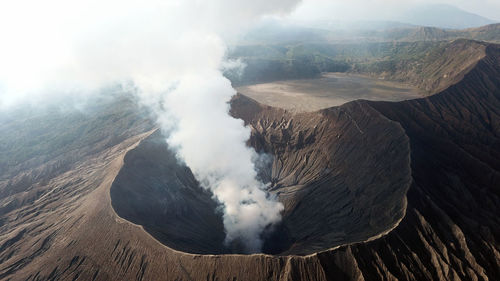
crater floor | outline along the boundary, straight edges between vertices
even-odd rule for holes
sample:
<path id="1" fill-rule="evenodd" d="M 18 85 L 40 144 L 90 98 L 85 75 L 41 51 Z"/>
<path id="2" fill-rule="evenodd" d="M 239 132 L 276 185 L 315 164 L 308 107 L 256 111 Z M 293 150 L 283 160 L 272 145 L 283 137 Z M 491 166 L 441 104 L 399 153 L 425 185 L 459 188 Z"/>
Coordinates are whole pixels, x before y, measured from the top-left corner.
<path id="1" fill-rule="evenodd" d="M 416 88 L 406 84 L 394 82 L 373 78 L 365 75 L 338 73 L 324 73 L 320 78 L 312 79 L 290 80 L 280 81 L 250 85 L 238 87 L 237 91 L 256 100 L 261 103 L 272 106 L 278 107 L 297 112 L 309 112 L 334 106 L 338 106 L 350 101 L 359 99 L 383 101 L 399 101 L 423 97 L 423 93 Z"/>

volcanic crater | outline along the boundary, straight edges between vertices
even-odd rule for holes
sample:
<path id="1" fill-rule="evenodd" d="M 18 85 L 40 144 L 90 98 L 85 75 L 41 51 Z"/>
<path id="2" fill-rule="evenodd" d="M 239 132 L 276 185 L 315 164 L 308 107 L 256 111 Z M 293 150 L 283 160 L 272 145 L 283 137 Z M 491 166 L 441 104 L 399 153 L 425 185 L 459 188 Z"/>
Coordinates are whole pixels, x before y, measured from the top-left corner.
<path id="1" fill-rule="evenodd" d="M 155 125 L 133 100 L 124 97 L 106 102 L 96 102 L 96 109 L 85 115 L 77 112 L 70 114 L 50 113 L 41 120 L 22 113 L 0 126 L 1 137 L 10 136 L 3 153 L 18 163 L 0 162 L 0 279 L 19 280 L 385 280 L 500 280 L 498 248 L 500 234 L 500 45 L 463 40 L 448 43 L 429 58 L 424 66 L 401 64 L 402 69 L 385 75 L 392 79 L 410 81 L 431 92 L 431 96 L 414 100 L 396 102 L 354 101 L 340 106 L 307 113 L 294 113 L 260 104 L 240 94 L 232 100 L 231 113 L 253 129 L 248 144 L 261 153 L 272 155 L 272 162 L 260 171 L 261 179 L 271 183 L 269 191 L 276 194 L 285 207 L 282 223 L 272 231 L 266 231 L 266 242 L 261 252 L 273 255 L 228 255 L 243 252 L 235 245 L 224 247 L 224 231 L 217 204 L 209 193 L 200 188 L 189 169 L 179 163 L 159 132 L 152 133 Z"/>
<path id="2" fill-rule="evenodd" d="M 259 174 L 264 182 L 270 183 L 269 192 L 275 195 L 285 205 L 282 222 L 265 230 L 262 236 L 264 242 L 262 253 L 277 255 L 306 255 L 351 243 L 369 240 L 387 232 L 396 226 L 405 214 L 406 202 L 405 195 L 411 183 L 409 142 L 401 126 L 361 103 L 355 102 L 311 113 L 291 113 L 284 110 L 263 105 L 243 95 L 237 95 L 232 101 L 232 115 L 245 121 L 253 130 L 248 144 L 258 152 L 272 155 L 272 161 L 260 169 Z M 220 207 L 209 192 L 200 187 L 189 168 L 179 162 L 165 141 L 165 137 L 158 131 L 147 138 L 125 156 L 123 166 L 111 188 L 112 205 L 119 216 L 141 226 L 161 243 L 175 250 L 197 254 L 245 254 L 240 244 L 246 241 L 237 241 L 228 246 L 224 244 L 225 235 Z"/>

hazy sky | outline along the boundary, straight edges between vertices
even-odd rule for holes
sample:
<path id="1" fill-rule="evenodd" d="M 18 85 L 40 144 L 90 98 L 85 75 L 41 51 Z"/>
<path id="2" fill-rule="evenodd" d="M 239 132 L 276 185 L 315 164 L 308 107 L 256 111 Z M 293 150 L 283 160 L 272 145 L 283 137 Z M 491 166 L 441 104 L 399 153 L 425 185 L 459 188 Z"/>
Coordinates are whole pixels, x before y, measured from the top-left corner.
<path id="1" fill-rule="evenodd" d="M 427 4 L 447 4 L 455 6 L 462 9 L 491 19 L 500 21 L 500 0 L 442 0 L 438 1 L 426 0 L 304 0 L 293 14 L 291 18 L 306 19 L 314 19 L 323 18 L 345 20 L 367 20 L 391 18 L 397 10 L 409 8 L 414 5 Z"/>

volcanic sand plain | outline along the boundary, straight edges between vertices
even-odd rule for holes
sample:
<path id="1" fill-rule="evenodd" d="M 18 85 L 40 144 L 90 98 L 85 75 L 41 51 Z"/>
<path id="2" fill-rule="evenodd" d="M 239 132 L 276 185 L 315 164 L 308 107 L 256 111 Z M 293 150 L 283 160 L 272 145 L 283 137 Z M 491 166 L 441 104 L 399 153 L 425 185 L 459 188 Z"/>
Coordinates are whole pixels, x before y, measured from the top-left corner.
<path id="1" fill-rule="evenodd" d="M 320 78 L 292 80 L 286 80 L 242 86 L 236 88 L 238 92 L 254 99 L 261 103 L 272 106 L 277 107 L 296 112 L 308 112 L 339 105 L 358 99 L 382 101 L 399 101 L 419 98 L 424 96 L 423 92 L 410 85 L 397 82 L 374 78 L 366 75 L 339 73 L 323 73 Z"/>

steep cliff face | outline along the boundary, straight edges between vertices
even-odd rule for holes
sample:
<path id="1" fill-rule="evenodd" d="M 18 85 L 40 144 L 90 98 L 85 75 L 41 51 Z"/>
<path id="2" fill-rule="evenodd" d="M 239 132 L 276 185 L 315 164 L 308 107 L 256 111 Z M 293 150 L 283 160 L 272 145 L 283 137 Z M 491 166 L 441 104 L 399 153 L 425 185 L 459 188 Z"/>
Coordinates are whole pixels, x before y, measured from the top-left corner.
<path id="1" fill-rule="evenodd" d="M 500 115 L 500 81 L 499 46 L 487 46 L 485 57 L 457 84 L 438 94 L 428 98 L 398 103 L 373 102 L 368 104 L 391 119 L 400 123 L 410 138 L 413 182 L 407 194 L 408 204 L 406 216 L 395 230 L 381 239 L 369 243 L 353 245 L 336 251 L 322 253 L 318 255 L 328 269 L 334 263 L 345 273 L 350 273 L 343 266 L 347 260 L 355 259 L 356 266 L 347 266 L 355 272 L 360 271 L 366 279 L 429 280 L 496 280 L 500 278 L 500 257 L 499 253 L 500 221 L 497 215 L 500 210 L 500 133 L 499 129 Z"/>
<path id="2" fill-rule="evenodd" d="M 351 103 L 343 106 L 312 113 L 292 114 L 272 108 L 264 107 L 257 113 L 252 116 L 242 116 L 254 130 L 249 143 L 260 152 L 275 156 L 268 170 L 267 180 L 271 182 L 271 190 L 276 193 L 284 204 L 283 225 L 290 245 L 279 254 L 310 254 L 348 243 L 364 241 L 387 231 L 396 225 L 404 215 L 406 202 L 404 196 L 410 184 L 409 153 L 408 141 L 401 127 L 396 123 L 389 121 L 371 108 L 361 103 Z M 241 106 L 248 106 L 249 101 L 242 96 L 238 102 L 233 102 L 233 112 L 237 115 Z"/>
<path id="3" fill-rule="evenodd" d="M 371 63 L 355 71 L 365 72 L 376 77 L 386 79 L 409 83 L 421 89 L 429 95 L 436 94 L 457 83 L 473 68 L 478 61 L 485 57 L 485 50 L 489 43 L 473 41 L 462 39 L 458 39 L 452 42 L 441 42 L 435 44 L 430 48 L 415 52 L 414 56 L 409 56 L 402 59 L 397 57 L 395 58 L 388 57 L 387 59 Z M 419 45 L 412 46 L 410 44 L 409 53 Z"/>
<path id="4" fill-rule="evenodd" d="M 434 96 L 405 102 L 378 102 L 358 101 L 313 113 L 295 114 L 262 105 L 240 95 L 232 101 L 232 114 L 243 119 L 253 130 L 249 144 L 261 152 L 273 155 L 271 164 L 262 168 L 260 176 L 271 182 L 271 189 L 286 206 L 282 225 L 268 239 L 264 251 L 278 255 L 209 255 L 229 250 L 220 248 L 221 223 L 209 194 L 202 191 L 186 167 L 178 164 L 159 136 L 145 126 L 135 126 L 123 140 L 98 147 L 99 153 L 88 153 L 66 169 L 29 186 L 30 201 L 18 200 L 14 208 L 2 213 L 0 227 L 0 279 L 11 280 L 500 280 L 500 274 L 500 109 L 500 46 L 484 45 L 484 56 L 471 65 L 459 81 Z M 4 205 L 12 199 L 3 180 L 1 187 Z M 27 167 L 23 173 L 30 173 L 37 167 Z M 198 239 L 194 244 L 188 239 Z"/>

